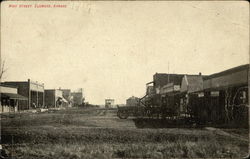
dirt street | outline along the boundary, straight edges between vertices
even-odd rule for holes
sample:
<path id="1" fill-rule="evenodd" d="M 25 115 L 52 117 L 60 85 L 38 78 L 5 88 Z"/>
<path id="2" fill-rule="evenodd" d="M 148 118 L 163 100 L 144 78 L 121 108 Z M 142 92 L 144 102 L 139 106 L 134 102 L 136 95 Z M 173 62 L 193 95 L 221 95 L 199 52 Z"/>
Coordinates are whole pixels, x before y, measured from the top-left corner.
<path id="1" fill-rule="evenodd" d="M 66 158 L 78 159 L 85 158 L 183 158 L 188 157 L 196 158 L 207 157 L 212 158 L 227 157 L 240 158 L 247 155 L 248 147 L 248 130 L 244 129 L 240 130 L 226 130 L 225 134 L 223 130 L 216 131 L 213 129 L 199 128 L 146 128 L 140 129 L 136 127 L 132 119 L 119 119 L 116 115 L 116 110 L 109 110 L 97 108 L 72 108 L 68 109 L 51 112 L 35 113 L 25 113 L 8 116 L 2 115 L 1 122 L 2 129 L 1 136 L 2 145 L 6 156 L 25 159 L 44 158 Z"/>

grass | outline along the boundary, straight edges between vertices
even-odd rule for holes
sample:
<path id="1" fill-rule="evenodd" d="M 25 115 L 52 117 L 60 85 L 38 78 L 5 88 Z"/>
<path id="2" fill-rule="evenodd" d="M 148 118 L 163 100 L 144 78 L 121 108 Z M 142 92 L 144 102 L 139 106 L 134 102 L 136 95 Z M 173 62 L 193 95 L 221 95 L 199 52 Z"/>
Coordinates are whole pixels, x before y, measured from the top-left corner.
<path id="1" fill-rule="evenodd" d="M 52 113 L 28 114 L 22 114 L 18 115 L 13 118 L 6 118 L 1 120 L 2 126 L 2 144 L 8 156 L 13 156 L 17 158 L 29 159 L 40 158 L 52 159 L 57 158 L 73 159 L 88 158 L 202 158 L 206 157 L 213 158 L 241 158 L 247 155 L 248 149 L 248 142 L 239 140 L 229 136 L 224 136 L 205 129 L 181 129 L 177 128 L 159 129 L 137 129 L 132 120 L 121 120 L 116 117 L 115 110 L 109 111 L 101 109 L 92 109 L 72 109 L 59 111 Z M 246 139 L 248 131 L 243 129 L 241 132 Z M 231 130 L 234 133 L 239 131 Z"/>

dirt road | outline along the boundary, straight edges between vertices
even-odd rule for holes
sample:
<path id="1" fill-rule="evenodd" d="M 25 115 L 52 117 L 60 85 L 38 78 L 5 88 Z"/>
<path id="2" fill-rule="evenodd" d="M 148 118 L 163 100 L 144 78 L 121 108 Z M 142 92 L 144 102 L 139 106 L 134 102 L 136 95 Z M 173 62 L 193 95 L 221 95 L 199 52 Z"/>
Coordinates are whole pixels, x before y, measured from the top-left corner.
<path id="1" fill-rule="evenodd" d="M 1 137 L 3 148 L 8 156 L 13 156 L 16 158 L 28 159 L 43 158 L 68 158 L 76 159 L 87 158 L 186 158 L 184 157 L 199 158 L 206 157 L 213 158 L 226 157 L 241 158 L 247 155 L 248 147 L 248 140 L 247 135 L 243 135 L 247 140 L 240 140 L 225 133 L 216 133 L 213 131 L 205 129 L 192 129 L 178 128 L 156 129 L 148 128 L 138 129 L 135 125 L 132 119 L 123 120 L 116 117 L 116 110 L 109 110 L 97 108 L 71 108 L 73 109 L 62 110 L 53 112 L 35 113 L 25 113 L 16 115 L 11 118 L 6 117 L 1 119 L 2 128 Z M 240 132 L 248 134 L 248 130 L 233 130 L 234 133 Z"/>

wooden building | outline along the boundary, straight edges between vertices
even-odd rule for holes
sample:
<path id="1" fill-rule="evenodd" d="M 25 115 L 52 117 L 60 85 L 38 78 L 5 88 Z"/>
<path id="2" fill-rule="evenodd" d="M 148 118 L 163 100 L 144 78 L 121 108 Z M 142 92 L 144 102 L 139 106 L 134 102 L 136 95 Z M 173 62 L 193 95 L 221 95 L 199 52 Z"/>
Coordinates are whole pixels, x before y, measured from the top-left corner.
<path id="1" fill-rule="evenodd" d="M 184 77 L 184 74 L 171 74 L 161 73 L 157 73 L 153 75 L 153 84 L 156 94 L 160 94 L 160 92 L 163 86 L 167 87 L 166 86 L 167 84 L 172 83 L 172 85 L 179 86 L 181 85 L 182 78 Z"/>
<path id="2" fill-rule="evenodd" d="M 105 108 L 114 108 L 114 99 L 105 99 Z"/>
<path id="3" fill-rule="evenodd" d="M 249 108 L 248 94 L 249 68 L 249 64 L 246 64 L 217 73 L 211 75 L 203 78 L 203 90 L 192 93 L 192 97 L 189 102 L 192 106 L 195 114 L 198 118 L 198 120 L 204 123 L 209 122 L 219 124 L 232 124 L 240 126 L 248 126 L 248 106 Z"/>
<path id="4" fill-rule="evenodd" d="M 83 96 L 83 91 L 81 87 L 78 91 L 71 92 L 71 95 L 73 99 L 73 106 L 77 107 L 78 106 L 83 106 L 84 103 L 84 99 L 85 100 Z"/>
<path id="5" fill-rule="evenodd" d="M 68 106 L 68 102 L 63 96 L 63 91 L 59 89 L 46 89 L 45 92 L 45 103 L 46 107 L 51 108 L 55 108 L 66 107 Z"/>
<path id="6" fill-rule="evenodd" d="M 169 102 L 173 102 L 176 103 L 174 98 L 172 98 L 176 92 L 179 92 L 182 79 L 184 75 L 185 74 L 171 74 L 161 73 L 157 73 L 153 75 L 153 86 L 155 94 L 152 98 L 147 101 L 151 101 L 155 105 L 161 106 L 162 105 L 170 105 Z M 168 97 L 171 96 L 170 98 Z M 150 103 L 149 104 L 150 106 Z"/>
<path id="7" fill-rule="evenodd" d="M 15 112 L 21 109 L 19 107 L 19 102 L 22 101 L 26 101 L 26 103 L 28 99 L 25 97 L 18 94 L 18 90 L 17 87 L 0 84 L 0 99 L 1 97 L 0 104 L 0 113 L 9 112 Z"/>
<path id="8" fill-rule="evenodd" d="M 7 81 L 2 83 L 8 85 L 12 86 L 17 87 L 17 90 L 18 94 L 23 96 L 27 98 L 29 100 L 27 101 L 21 101 L 19 102 L 19 106 L 20 110 L 24 110 L 31 109 L 40 108 L 44 107 L 44 84 L 42 83 L 34 82 L 29 79 L 26 81 Z"/>
<path id="9" fill-rule="evenodd" d="M 203 89 L 203 78 L 207 76 L 202 76 L 201 73 L 198 75 L 185 75 L 182 79 L 182 81 L 180 91 L 180 111 L 182 114 L 186 114 L 191 112 L 188 112 L 189 99 L 192 94 L 192 93 L 200 91 L 204 90 Z M 202 106 L 199 107 L 202 108 Z"/>

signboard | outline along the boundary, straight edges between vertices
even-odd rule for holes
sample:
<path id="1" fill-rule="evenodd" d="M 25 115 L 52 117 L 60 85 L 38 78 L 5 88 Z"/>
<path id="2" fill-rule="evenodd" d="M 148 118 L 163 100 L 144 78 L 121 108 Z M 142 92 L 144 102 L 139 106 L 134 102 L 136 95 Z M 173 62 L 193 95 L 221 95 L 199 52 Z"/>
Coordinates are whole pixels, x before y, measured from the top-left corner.
<path id="1" fill-rule="evenodd" d="M 156 94 L 160 94 L 160 87 L 159 87 L 157 88 L 156 89 Z"/>
<path id="2" fill-rule="evenodd" d="M 170 83 L 166 85 L 161 88 L 161 94 L 172 92 L 176 91 L 180 91 L 180 85 L 175 85 L 172 83 Z"/>
<path id="3" fill-rule="evenodd" d="M 10 93 L 17 94 L 17 88 L 15 88 L 4 86 L 0 86 L 0 93 Z"/>
<path id="4" fill-rule="evenodd" d="M 198 93 L 198 97 L 204 97 L 204 93 L 202 92 L 200 93 Z"/>
<path id="5" fill-rule="evenodd" d="M 214 97 L 219 96 L 219 91 L 211 91 L 210 95 Z"/>

